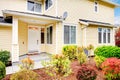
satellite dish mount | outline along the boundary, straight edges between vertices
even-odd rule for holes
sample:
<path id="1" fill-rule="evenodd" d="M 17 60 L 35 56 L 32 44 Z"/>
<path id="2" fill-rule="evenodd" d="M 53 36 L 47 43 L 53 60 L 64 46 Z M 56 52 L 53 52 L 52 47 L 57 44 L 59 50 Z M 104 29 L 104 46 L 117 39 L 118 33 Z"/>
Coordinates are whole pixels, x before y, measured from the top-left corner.
<path id="1" fill-rule="evenodd" d="M 64 21 L 67 17 L 68 16 L 68 12 L 66 10 L 63 14 L 63 19 Z"/>

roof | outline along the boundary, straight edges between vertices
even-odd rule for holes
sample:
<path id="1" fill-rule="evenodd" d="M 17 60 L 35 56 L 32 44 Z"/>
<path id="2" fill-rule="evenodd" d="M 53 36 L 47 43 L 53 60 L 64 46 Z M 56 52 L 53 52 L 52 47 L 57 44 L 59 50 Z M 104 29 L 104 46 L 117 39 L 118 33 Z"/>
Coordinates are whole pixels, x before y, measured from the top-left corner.
<path id="1" fill-rule="evenodd" d="M 20 16 L 29 16 L 30 18 L 30 16 L 38 18 L 42 17 L 44 19 L 48 18 L 54 20 L 62 20 L 62 18 L 48 15 L 43 14 L 39 14 L 27 12 L 18 11 L 10 10 L 3 10 L 3 14 L 8 14 Z"/>
<path id="2" fill-rule="evenodd" d="M 115 6 L 116 7 L 120 7 L 120 5 L 116 3 L 112 2 L 109 0 L 100 0 L 102 1 L 110 4 Z"/>
<path id="3" fill-rule="evenodd" d="M 86 25 L 95 25 L 106 26 L 113 27 L 115 25 L 108 23 L 102 22 L 89 20 L 83 19 L 79 19 L 80 23 L 84 22 Z"/>

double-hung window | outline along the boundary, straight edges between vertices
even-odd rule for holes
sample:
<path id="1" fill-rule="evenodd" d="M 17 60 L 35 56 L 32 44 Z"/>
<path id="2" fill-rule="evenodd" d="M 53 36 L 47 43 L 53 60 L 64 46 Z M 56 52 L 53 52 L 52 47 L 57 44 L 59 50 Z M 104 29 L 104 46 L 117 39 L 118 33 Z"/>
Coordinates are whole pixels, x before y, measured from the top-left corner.
<path id="1" fill-rule="evenodd" d="M 45 10 L 46 10 L 50 7 L 52 6 L 53 2 L 52 0 L 46 0 L 45 3 Z"/>
<path id="2" fill-rule="evenodd" d="M 64 25 L 64 44 L 76 44 L 76 26 Z"/>
<path id="3" fill-rule="evenodd" d="M 52 44 L 52 38 L 53 30 L 52 26 L 51 26 L 47 28 L 47 44 Z"/>
<path id="4" fill-rule="evenodd" d="M 28 3 L 27 7 L 29 11 L 37 12 L 41 12 L 41 11 L 42 7 L 41 9 L 42 5 L 41 3 L 36 1 L 32 1 L 28 0 L 27 5 Z"/>
<path id="5" fill-rule="evenodd" d="M 110 43 L 111 37 L 110 38 L 111 34 L 111 30 L 108 28 L 98 28 L 98 43 Z"/>

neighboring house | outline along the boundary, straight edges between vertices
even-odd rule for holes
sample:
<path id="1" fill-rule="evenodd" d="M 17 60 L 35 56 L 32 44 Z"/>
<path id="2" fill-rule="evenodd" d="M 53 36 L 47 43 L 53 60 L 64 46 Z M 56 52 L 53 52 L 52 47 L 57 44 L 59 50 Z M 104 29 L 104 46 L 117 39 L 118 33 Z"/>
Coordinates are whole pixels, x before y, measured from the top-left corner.
<path id="1" fill-rule="evenodd" d="M 10 50 L 15 60 L 17 60 L 19 55 L 23 55 L 27 53 L 35 52 L 44 52 L 56 54 L 56 53 L 60 53 L 62 52 L 62 48 L 64 45 L 68 45 L 72 44 L 80 46 L 87 46 L 91 44 L 96 47 L 98 46 L 105 45 L 114 45 L 114 16 L 114 8 L 118 6 L 117 4 L 110 2 L 107 0 L 1 0 L 0 3 L 0 49 L 6 50 Z"/>
<path id="2" fill-rule="evenodd" d="M 120 47 L 120 27 L 118 25 L 115 31 L 115 45 Z"/>

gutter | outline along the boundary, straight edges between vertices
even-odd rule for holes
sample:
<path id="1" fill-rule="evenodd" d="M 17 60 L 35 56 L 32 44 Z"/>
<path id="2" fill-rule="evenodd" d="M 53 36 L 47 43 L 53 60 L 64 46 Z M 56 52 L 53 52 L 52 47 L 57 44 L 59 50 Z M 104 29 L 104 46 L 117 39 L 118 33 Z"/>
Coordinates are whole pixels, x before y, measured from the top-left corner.
<path id="1" fill-rule="evenodd" d="M 59 21 L 63 21 L 63 19 L 52 18 L 45 16 L 32 14 L 24 13 L 10 10 L 2 10 L 3 14 L 9 14 L 15 16 L 19 16 L 28 17 L 35 18 L 48 20 Z"/>
<path id="2" fill-rule="evenodd" d="M 0 21 L 0 25 L 3 26 L 8 26 L 12 27 L 12 24 L 8 23 L 1 23 Z"/>

